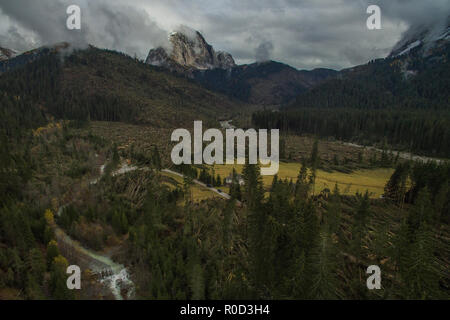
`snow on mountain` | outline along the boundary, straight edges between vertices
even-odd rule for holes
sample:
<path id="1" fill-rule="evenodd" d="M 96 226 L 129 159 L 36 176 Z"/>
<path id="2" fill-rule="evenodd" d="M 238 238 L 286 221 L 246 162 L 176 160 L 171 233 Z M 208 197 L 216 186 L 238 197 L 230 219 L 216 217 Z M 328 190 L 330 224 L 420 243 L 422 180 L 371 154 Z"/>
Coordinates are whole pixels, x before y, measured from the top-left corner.
<path id="1" fill-rule="evenodd" d="M 408 47 L 397 55 L 398 56 L 404 55 L 405 54 L 409 52 L 414 48 L 417 47 L 422 44 L 422 41 L 420 40 L 418 40 L 408 45 Z"/>
<path id="2" fill-rule="evenodd" d="M 0 47 L 0 61 L 4 61 L 14 57 L 17 55 L 17 52 L 13 50 L 5 48 Z"/>
<path id="3" fill-rule="evenodd" d="M 447 45 L 450 38 L 450 20 L 447 24 L 425 25 L 411 27 L 403 36 L 401 40 L 395 45 L 389 57 L 395 57 L 405 55 L 417 50 L 420 50 L 424 57 L 433 53 L 434 49 Z"/>

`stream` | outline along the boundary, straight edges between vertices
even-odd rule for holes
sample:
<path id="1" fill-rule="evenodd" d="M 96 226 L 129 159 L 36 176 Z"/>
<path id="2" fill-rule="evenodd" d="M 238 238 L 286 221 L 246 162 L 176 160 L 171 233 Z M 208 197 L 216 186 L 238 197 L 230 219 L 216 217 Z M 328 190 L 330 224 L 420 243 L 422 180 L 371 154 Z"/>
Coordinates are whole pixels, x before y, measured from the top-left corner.
<path id="1" fill-rule="evenodd" d="M 100 282 L 112 292 L 116 300 L 123 300 L 122 289 L 127 289 L 126 299 L 133 299 L 135 292 L 135 286 L 131 279 L 127 269 L 124 265 L 114 262 L 110 256 L 96 252 L 84 247 L 77 241 L 72 239 L 63 229 L 56 225 L 55 232 L 57 239 L 75 251 L 79 259 L 85 262 L 89 269 L 101 277 Z M 140 169 L 138 167 L 124 163 L 121 167 L 112 173 L 112 177 Z M 214 192 L 229 200 L 229 195 L 214 188 L 206 187 L 208 186 L 194 179 L 194 183 L 204 187 Z M 89 182 L 90 186 L 97 184 L 104 174 L 105 164 L 100 166 L 100 177 L 94 179 Z M 71 204 L 67 203 L 59 207 L 56 215 L 60 216 L 65 208 Z M 182 174 L 166 169 L 163 171 L 183 177 Z M 140 168 L 144 170 L 150 170 L 147 168 Z"/>
<path id="2" fill-rule="evenodd" d="M 72 239 L 63 229 L 56 225 L 55 228 L 55 233 L 59 241 L 64 242 L 64 245 L 69 247 L 75 251 L 81 260 L 85 260 L 90 270 L 101 277 L 100 282 L 111 291 L 116 300 L 123 300 L 122 289 L 127 289 L 126 299 L 131 299 L 134 297 L 135 289 L 134 284 L 130 278 L 127 268 L 123 265 L 115 262 L 108 255 L 100 254 L 82 246 L 79 242 Z M 119 169 L 112 174 L 115 176 L 138 169 L 133 166 L 129 166 L 125 164 Z M 100 170 L 101 176 L 91 181 L 90 180 L 90 185 L 95 185 L 99 180 L 104 173 L 105 165 L 101 165 Z M 60 216 L 64 209 L 71 203 L 68 203 L 58 208 L 57 215 Z"/>
<path id="3" fill-rule="evenodd" d="M 387 152 L 391 152 L 395 155 L 396 155 L 398 151 L 399 157 L 399 158 L 407 160 L 419 161 L 424 162 L 430 161 L 434 161 L 439 164 L 445 160 L 423 156 L 416 155 L 411 153 L 392 150 L 387 150 Z M 346 142 L 342 142 L 343 145 L 359 148 L 365 148 L 368 150 L 372 150 L 380 152 L 384 150 L 370 146 L 363 146 L 358 144 Z"/>

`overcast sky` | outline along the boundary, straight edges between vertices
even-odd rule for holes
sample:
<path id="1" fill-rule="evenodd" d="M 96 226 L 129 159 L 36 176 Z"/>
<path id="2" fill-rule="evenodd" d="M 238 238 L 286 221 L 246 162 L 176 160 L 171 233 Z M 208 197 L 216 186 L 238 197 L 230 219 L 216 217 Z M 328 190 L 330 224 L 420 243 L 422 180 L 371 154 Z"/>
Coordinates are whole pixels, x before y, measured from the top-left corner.
<path id="1" fill-rule="evenodd" d="M 167 34 L 183 25 L 200 31 L 215 49 L 226 51 L 232 54 L 238 64 L 249 63 L 259 60 L 271 59 L 289 64 L 300 69 L 323 67 L 338 69 L 364 63 L 374 58 L 385 57 L 407 29 L 413 25 L 444 21 L 450 12 L 450 0 L 0 0 L 0 46 L 25 51 L 38 46 L 67 41 L 81 45 L 89 43 L 99 47 L 115 49 L 144 59 L 151 48 L 167 44 Z M 71 3 L 81 6 L 82 31 L 69 31 L 66 27 L 66 9 Z M 382 13 L 382 30 L 368 30 L 366 26 L 367 15 L 366 10 L 369 4 L 379 5 Z"/>

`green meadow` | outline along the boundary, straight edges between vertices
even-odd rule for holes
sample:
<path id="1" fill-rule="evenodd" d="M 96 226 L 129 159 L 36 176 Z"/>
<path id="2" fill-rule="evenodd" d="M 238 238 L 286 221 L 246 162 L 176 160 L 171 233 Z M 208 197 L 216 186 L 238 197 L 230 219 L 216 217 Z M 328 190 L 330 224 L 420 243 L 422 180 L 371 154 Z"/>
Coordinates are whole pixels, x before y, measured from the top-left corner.
<path id="1" fill-rule="evenodd" d="M 378 198 L 383 194 L 385 184 L 393 173 L 393 169 L 380 168 L 376 169 L 367 169 L 355 171 L 349 174 L 338 172 L 327 172 L 322 170 L 318 170 L 317 175 L 315 189 L 316 194 L 326 188 L 332 190 L 337 183 L 342 194 L 350 195 L 359 192 L 364 192 L 368 190 L 371 198 Z M 301 167 L 300 163 L 287 163 L 281 162 L 278 174 L 278 179 L 291 179 L 295 182 Z M 243 165 L 214 165 L 215 175 L 219 174 L 223 179 L 232 173 L 233 166 L 238 173 L 242 173 Z M 273 176 L 263 176 L 264 185 L 268 187 L 272 184 Z M 225 192 L 227 188 L 223 188 Z"/>

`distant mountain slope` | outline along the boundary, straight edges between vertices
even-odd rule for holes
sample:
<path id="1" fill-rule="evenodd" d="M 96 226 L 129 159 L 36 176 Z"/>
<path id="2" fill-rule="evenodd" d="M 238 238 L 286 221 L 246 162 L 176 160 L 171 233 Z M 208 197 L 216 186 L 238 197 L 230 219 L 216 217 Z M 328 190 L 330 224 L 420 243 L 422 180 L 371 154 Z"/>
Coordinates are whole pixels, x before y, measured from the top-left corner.
<path id="1" fill-rule="evenodd" d="M 253 114 L 252 121 L 255 126 L 261 128 L 278 128 L 287 133 L 309 134 L 367 145 L 376 145 L 380 147 L 390 145 L 392 149 L 402 150 L 431 156 L 450 158 L 450 43 L 447 29 L 412 29 L 387 58 L 372 61 L 367 64 L 343 70 L 336 76 L 309 90 L 299 94 L 294 102 L 281 108 L 280 112 L 260 111 Z"/>
<path id="2" fill-rule="evenodd" d="M 65 42 L 61 42 L 52 46 L 45 46 L 41 47 L 25 52 L 21 54 L 15 54 L 11 56 L 7 59 L 1 60 L 0 58 L 0 74 L 7 72 L 26 65 L 27 64 L 37 60 L 44 56 L 46 56 L 49 54 L 62 52 L 66 50 L 71 50 L 69 44 Z"/>
<path id="3" fill-rule="evenodd" d="M 0 61 L 4 61 L 9 59 L 17 55 L 17 54 L 18 53 L 13 50 L 5 48 L 0 47 Z"/>
<path id="4" fill-rule="evenodd" d="M 240 65 L 228 70 L 217 69 L 211 70 L 199 70 L 193 72 L 193 78 L 205 87 L 252 104 L 265 105 L 282 105 L 292 101 L 298 94 L 302 93 L 326 80 L 335 76 L 337 72 L 330 69 L 317 69 L 310 71 L 300 71 L 287 65 L 273 61 L 257 63 L 247 65 Z"/>
<path id="5" fill-rule="evenodd" d="M 450 39 L 450 17 L 449 22 L 446 27 L 440 26 L 439 25 L 433 26 L 420 25 L 412 27 L 405 33 L 400 41 L 393 48 L 389 57 L 394 57 L 409 54 L 414 49 L 419 49 L 425 57 L 426 56 L 431 55 L 435 49 L 444 46 Z"/>
<path id="6" fill-rule="evenodd" d="M 242 104 L 232 101 L 225 96 L 209 91 L 183 77 L 173 75 L 159 68 L 149 66 L 130 57 L 116 52 L 101 50 L 92 47 L 86 50 L 76 51 L 63 59 L 53 50 L 47 51 L 31 62 L 18 67 L 0 76 L 0 93 L 8 97 L 12 105 L 17 104 L 17 99 L 29 101 L 28 105 L 35 110 L 40 110 L 46 114 L 60 118 L 84 120 L 121 121 L 146 124 L 163 127 L 191 126 L 194 120 L 203 120 L 211 123 L 215 118 L 228 117 L 231 112 L 242 109 Z M 14 64 L 16 59 L 21 62 L 27 58 L 20 56 L 9 61 Z"/>
<path id="7" fill-rule="evenodd" d="M 429 108 L 450 109 L 450 62 L 449 58 L 450 50 L 450 40 L 447 27 L 439 32 L 426 32 L 420 29 L 413 35 L 408 33 L 406 39 L 399 42 L 387 59 L 379 59 L 366 64 L 341 71 L 338 77 L 299 95 L 294 103 L 287 108 L 313 107 L 332 108 L 344 107 L 377 109 L 382 108 Z"/>
<path id="8" fill-rule="evenodd" d="M 299 71 L 287 65 L 274 61 L 270 61 L 237 66 L 231 54 L 224 52 L 216 52 L 212 46 L 208 44 L 202 35 L 197 31 L 191 31 L 189 36 L 177 31 L 168 36 L 172 47 L 170 50 L 162 48 L 151 49 L 145 63 L 163 67 L 176 72 L 194 80 L 206 88 L 215 91 L 251 104 L 266 105 L 271 106 L 280 105 L 290 102 L 299 94 L 311 88 L 325 80 L 336 75 L 337 71 L 326 69 L 318 69 L 310 71 Z"/>

